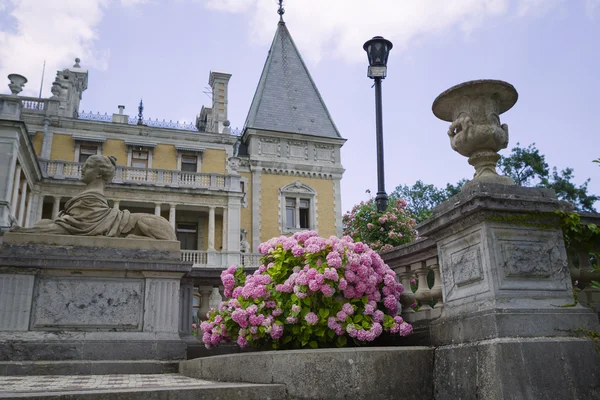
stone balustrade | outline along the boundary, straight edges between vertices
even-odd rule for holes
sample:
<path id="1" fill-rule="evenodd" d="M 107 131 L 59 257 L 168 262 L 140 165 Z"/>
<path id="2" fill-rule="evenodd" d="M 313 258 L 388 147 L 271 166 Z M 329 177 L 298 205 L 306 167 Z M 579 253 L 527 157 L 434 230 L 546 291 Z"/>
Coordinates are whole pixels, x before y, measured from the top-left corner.
<path id="1" fill-rule="evenodd" d="M 263 256 L 262 254 L 258 253 L 241 253 L 241 260 L 240 264 L 247 268 L 258 268 L 261 264 L 260 260 Z"/>
<path id="2" fill-rule="evenodd" d="M 46 115 L 56 115 L 58 112 L 59 100 L 55 99 L 45 98 L 28 97 L 24 96 L 19 96 L 22 106 L 22 113 L 28 113 Z"/>
<path id="3" fill-rule="evenodd" d="M 181 250 L 182 260 L 184 262 L 193 264 L 193 266 L 203 266 L 207 265 L 207 252 L 198 250 Z"/>
<path id="4" fill-rule="evenodd" d="M 592 266 L 590 258 L 590 249 L 573 250 L 567 254 L 570 273 L 572 281 L 578 283 L 578 287 L 583 288 L 577 292 L 577 300 L 583 305 L 591 308 L 600 314 L 600 290 L 591 286 L 591 281 L 596 281 L 600 282 L 600 271 L 595 271 Z M 600 226 L 600 213 L 580 213 L 581 224 L 586 225 L 594 224 Z M 596 253 L 600 253 L 600 243 L 598 243 L 591 251 Z"/>
<path id="5" fill-rule="evenodd" d="M 224 175 L 212 173 L 197 173 L 180 171 L 149 168 L 138 168 L 121 166 L 117 166 L 112 183 L 134 183 L 147 185 L 177 187 L 238 190 L 239 186 L 239 176 Z M 40 159 L 39 161 L 42 172 L 45 177 L 56 179 L 80 179 L 83 163 L 79 163 L 56 160 L 46 160 Z"/>
<path id="6" fill-rule="evenodd" d="M 382 254 L 382 258 L 396 273 L 404 288 L 400 301 L 402 308 L 401 316 L 408 322 L 434 319 L 440 317 L 443 304 L 442 293 L 442 286 L 436 243 L 427 239 L 420 240 L 401 246 Z M 417 290 L 413 293 L 411 285 L 412 278 L 416 280 Z M 428 277 L 431 273 L 433 277 L 433 284 L 430 288 Z M 418 308 L 414 304 L 421 304 Z"/>
<path id="7" fill-rule="evenodd" d="M 227 266 L 227 258 L 228 252 L 211 252 L 199 250 L 181 250 L 182 260 L 183 262 L 192 264 L 194 268 L 214 267 L 214 266 L 226 268 Z M 256 268 L 260 266 L 260 260 L 263 254 L 255 253 L 239 253 L 240 259 L 240 265 L 242 265 L 246 268 Z"/>

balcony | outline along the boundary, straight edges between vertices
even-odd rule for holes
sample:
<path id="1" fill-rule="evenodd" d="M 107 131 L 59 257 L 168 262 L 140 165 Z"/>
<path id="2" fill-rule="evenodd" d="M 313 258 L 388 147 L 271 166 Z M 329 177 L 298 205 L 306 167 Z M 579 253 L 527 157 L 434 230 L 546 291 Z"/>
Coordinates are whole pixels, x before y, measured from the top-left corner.
<path id="1" fill-rule="evenodd" d="M 228 267 L 226 260 L 226 253 L 212 252 L 197 250 L 181 250 L 182 261 L 184 262 L 193 264 L 193 268 L 221 267 L 224 269 Z M 239 253 L 240 259 L 240 265 L 243 265 L 247 268 L 257 268 L 261 265 L 260 260 L 263 255 L 258 253 Z"/>
<path id="2" fill-rule="evenodd" d="M 115 175 L 111 183 L 122 184 L 134 184 L 158 186 L 186 188 L 202 188 L 216 190 L 224 189 L 227 190 L 239 190 L 239 176 L 226 175 L 211 173 L 197 173 L 169 170 L 146 168 L 140 168 L 117 166 Z M 67 179 L 80 180 L 83 163 L 39 159 L 40 166 L 44 177 L 55 179 Z"/>

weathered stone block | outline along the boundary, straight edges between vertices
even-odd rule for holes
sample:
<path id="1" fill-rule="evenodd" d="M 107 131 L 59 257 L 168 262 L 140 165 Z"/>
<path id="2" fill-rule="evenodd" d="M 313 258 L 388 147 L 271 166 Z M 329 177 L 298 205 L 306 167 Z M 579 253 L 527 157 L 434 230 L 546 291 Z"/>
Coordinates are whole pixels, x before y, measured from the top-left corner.
<path id="1" fill-rule="evenodd" d="M 209 357 L 180 362 L 180 374 L 201 379 L 254 383 L 279 383 L 287 385 L 289 399 L 398 399 L 396 398 L 425 400 L 432 399 L 433 348 L 425 347 L 374 347 L 370 348 L 355 348 L 256 352 Z M 405 379 L 407 366 L 410 370 L 410 375 L 419 379 Z"/>
<path id="2" fill-rule="evenodd" d="M 36 294 L 34 300 L 34 315 L 32 328 L 50 330 L 54 329 L 101 330 L 141 330 L 142 321 L 144 284 L 142 279 L 119 279 L 84 277 L 42 277 L 37 281 Z"/>
<path id="3" fill-rule="evenodd" d="M 512 339 L 495 339 L 465 344 L 438 347 L 435 351 L 434 386 L 436 399 L 489 400 L 527 400 L 566 399 L 590 400 L 600 398 L 600 356 L 591 340 L 571 338 L 544 338 L 526 339 L 514 338 Z"/>
<path id="4" fill-rule="evenodd" d="M 0 274 L 0 331 L 24 331 L 28 330 L 29 326 L 31 305 L 33 296 L 34 276 L 23 274 Z"/>

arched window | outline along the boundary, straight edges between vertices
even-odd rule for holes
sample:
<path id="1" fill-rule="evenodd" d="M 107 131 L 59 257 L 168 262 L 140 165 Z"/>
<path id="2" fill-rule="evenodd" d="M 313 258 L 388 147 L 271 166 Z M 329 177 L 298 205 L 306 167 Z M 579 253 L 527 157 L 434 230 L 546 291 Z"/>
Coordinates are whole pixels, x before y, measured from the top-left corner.
<path id="1" fill-rule="evenodd" d="M 279 189 L 280 197 L 280 229 L 281 233 L 291 233 L 303 230 L 317 230 L 317 220 L 316 191 L 309 186 L 299 181 L 295 181 Z"/>

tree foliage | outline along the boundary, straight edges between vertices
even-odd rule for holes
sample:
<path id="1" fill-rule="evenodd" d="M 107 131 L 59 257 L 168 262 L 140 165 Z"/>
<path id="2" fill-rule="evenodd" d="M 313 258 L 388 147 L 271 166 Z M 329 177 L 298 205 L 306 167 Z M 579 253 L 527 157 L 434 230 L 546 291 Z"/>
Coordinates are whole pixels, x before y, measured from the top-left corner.
<path id="1" fill-rule="evenodd" d="M 383 212 L 379 212 L 373 198 L 365 202 L 364 201 L 354 206 L 352 210 L 343 216 L 343 229 L 344 235 L 350 236 L 356 241 L 360 241 L 366 244 L 375 251 L 385 251 L 399 245 L 411 242 L 414 238 L 416 234 L 414 229 L 416 222 L 406 207 L 407 202 L 401 198 L 396 197 L 393 195 L 389 197 L 387 209 Z"/>
<path id="2" fill-rule="evenodd" d="M 589 178 L 583 184 L 578 185 L 573 182 L 574 172 L 572 168 L 568 168 L 558 171 L 556 167 L 550 169 L 544 155 L 536 148 L 534 143 L 522 148 L 518 142 L 508 156 L 502 156 L 499 161 L 498 166 L 500 173 L 513 179 L 517 185 L 522 186 L 549 188 L 555 191 L 558 199 L 570 202 L 576 211 L 595 212 L 594 203 L 600 200 L 600 196 L 593 195 L 588 193 Z M 434 207 L 458 193 L 468 180 L 464 179 L 454 184 L 448 183 L 445 188 L 439 188 L 431 184 L 427 184 L 419 179 L 413 186 L 403 185 L 398 186 L 391 195 L 405 199 L 407 203 L 406 209 L 411 212 L 418 224 L 431 216 Z M 600 158 L 592 161 L 600 164 Z"/>
<path id="3" fill-rule="evenodd" d="M 519 143 L 513 148 L 509 156 L 502 156 L 498 164 L 501 173 L 513 179 L 518 186 L 526 186 L 548 188 L 553 189 L 556 193 L 558 199 L 570 202 L 576 211 L 595 212 L 594 203 L 600 199 L 599 196 L 588 194 L 588 189 L 589 177 L 582 185 L 578 185 L 573 182 L 574 176 L 574 172 L 572 168 L 565 168 L 559 172 L 555 166 L 551 171 L 545 160 L 545 156 L 535 147 L 535 143 L 531 144 L 526 148 L 521 148 Z"/>

